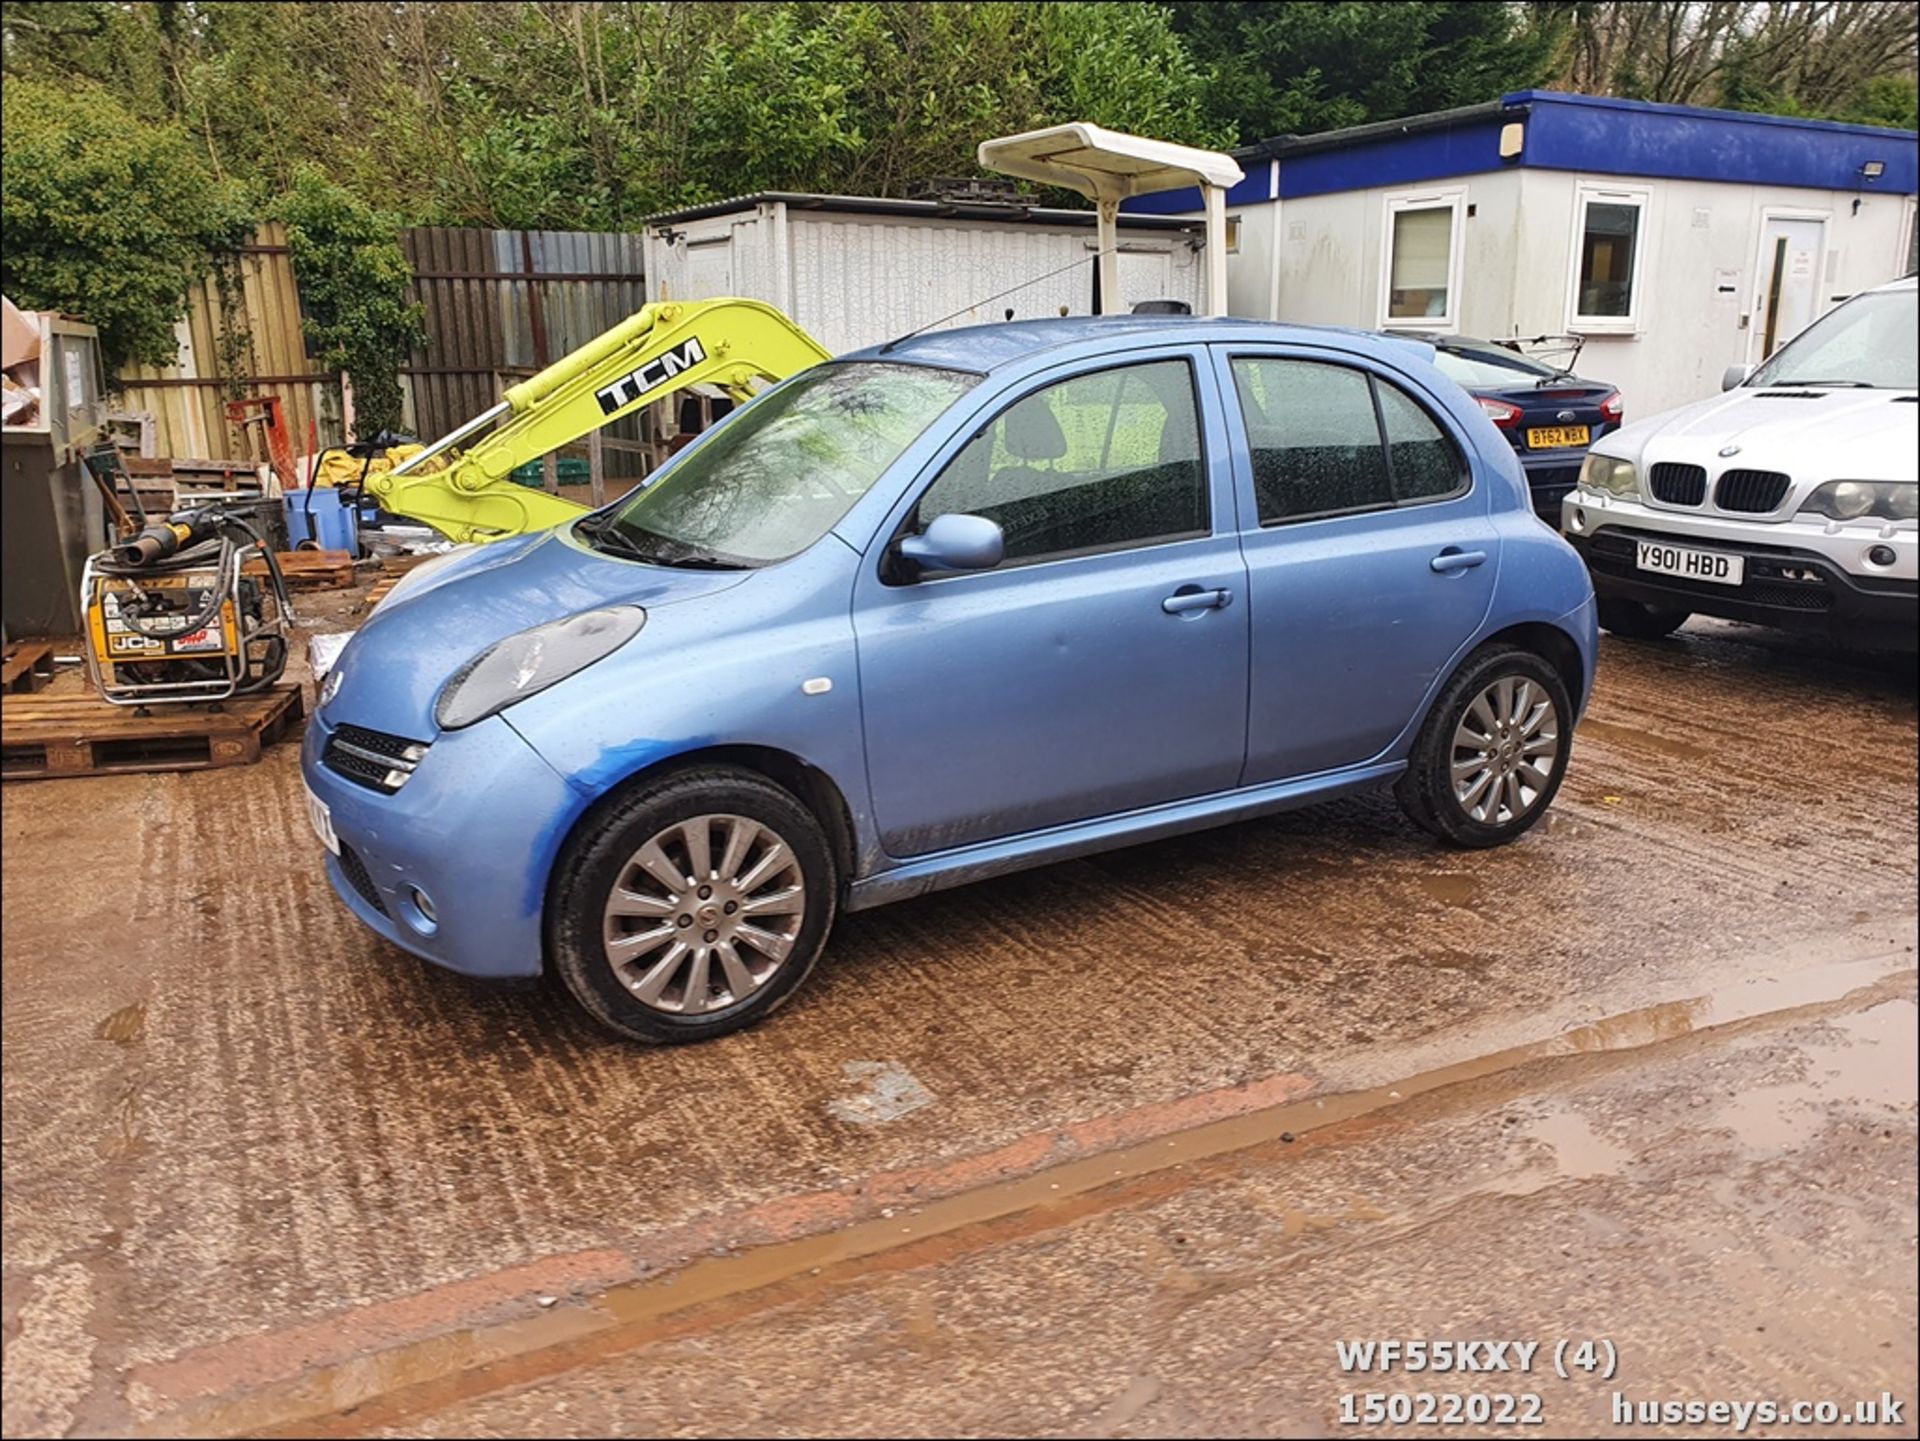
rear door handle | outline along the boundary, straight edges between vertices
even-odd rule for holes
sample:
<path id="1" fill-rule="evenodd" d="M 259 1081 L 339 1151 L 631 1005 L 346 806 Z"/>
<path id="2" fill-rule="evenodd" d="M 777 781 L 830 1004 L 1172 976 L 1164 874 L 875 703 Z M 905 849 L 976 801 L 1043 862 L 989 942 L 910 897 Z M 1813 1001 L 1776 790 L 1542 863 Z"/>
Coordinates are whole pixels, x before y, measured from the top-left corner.
<path id="1" fill-rule="evenodd" d="M 1432 558 L 1429 566 L 1434 572 L 1443 574 L 1466 570 L 1483 564 L 1488 557 L 1484 551 L 1463 551 L 1450 547 Z"/>
<path id="2" fill-rule="evenodd" d="M 1223 608 L 1231 603 L 1232 591 L 1225 588 L 1205 590 L 1194 587 L 1185 587 L 1161 601 L 1163 612 L 1176 615 L 1209 609 Z"/>

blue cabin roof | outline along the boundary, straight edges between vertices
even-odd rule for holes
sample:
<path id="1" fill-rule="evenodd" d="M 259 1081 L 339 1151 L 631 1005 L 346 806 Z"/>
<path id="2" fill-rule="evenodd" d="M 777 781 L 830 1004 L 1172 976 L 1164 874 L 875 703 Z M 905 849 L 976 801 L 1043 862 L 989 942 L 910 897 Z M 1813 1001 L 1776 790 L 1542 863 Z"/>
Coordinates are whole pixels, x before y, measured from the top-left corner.
<path id="1" fill-rule="evenodd" d="M 1883 194 L 1914 194 L 1920 186 L 1920 133 L 1857 124 L 1531 90 L 1507 94 L 1497 102 L 1308 136 L 1279 136 L 1234 152 L 1249 176 L 1229 194 L 1229 204 L 1243 204 L 1426 181 L 1520 167 L 1633 177 L 1701 180 Z M 1126 210 L 1157 214 L 1187 213 L 1201 209 L 1197 189 L 1147 195 L 1125 203 Z M 1521 153 L 1505 160 L 1499 154 L 1501 131 L 1516 121 L 1524 125 Z M 1862 172 L 1875 161 L 1883 168 L 1875 179 Z"/>

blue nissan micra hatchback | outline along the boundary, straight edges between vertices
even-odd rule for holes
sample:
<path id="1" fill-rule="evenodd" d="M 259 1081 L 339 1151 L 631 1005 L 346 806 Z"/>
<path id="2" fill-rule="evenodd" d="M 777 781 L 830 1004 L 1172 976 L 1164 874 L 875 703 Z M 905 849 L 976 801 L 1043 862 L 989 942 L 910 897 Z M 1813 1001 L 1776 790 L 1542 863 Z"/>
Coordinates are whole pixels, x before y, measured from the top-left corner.
<path id="1" fill-rule="evenodd" d="M 1591 584 L 1577 555 L 1531 514 L 1520 462 L 1475 401 L 1402 341 L 1360 333 L 1219 320 L 1116 317 L 1025 322 L 937 333 L 842 357 L 793 377 L 735 412 L 625 498 L 565 527 L 455 553 L 412 571 L 343 650 L 304 743 L 303 770 L 332 885 L 360 920 L 403 948 L 462 973 L 521 977 L 552 967 L 587 1011 L 624 1036 L 663 1043 L 707 1038 L 759 1020 L 794 992 L 821 954 L 835 915 L 1017 869 L 1392 784 L 1411 820 L 1451 843 L 1482 848 L 1521 836 L 1553 800 L 1593 676 L 1596 636 Z"/>

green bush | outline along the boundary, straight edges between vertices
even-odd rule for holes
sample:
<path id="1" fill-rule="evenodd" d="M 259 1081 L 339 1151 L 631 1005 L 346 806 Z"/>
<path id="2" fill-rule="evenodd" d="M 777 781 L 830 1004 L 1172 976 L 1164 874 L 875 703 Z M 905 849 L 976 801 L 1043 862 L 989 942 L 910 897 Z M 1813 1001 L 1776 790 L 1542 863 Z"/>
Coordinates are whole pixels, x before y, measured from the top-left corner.
<path id="1" fill-rule="evenodd" d="M 187 287 L 210 268 L 214 253 L 237 245 L 245 229 L 244 208 L 234 188 L 216 182 L 180 126 L 138 122 L 106 91 L 82 84 L 53 84 L 9 74 L 0 103 L 0 229 L 0 288 L 22 308 L 60 310 L 97 326 L 108 373 L 131 361 L 165 365 L 176 357 L 175 324 L 184 316 Z"/>
<path id="2" fill-rule="evenodd" d="M 324 370 L 346 370 L 353 388 L 356 433 L 364 437 L 402 426 L 401 367 L 421 335 L 422 308 L 407 298 L 411 273 L 398 240 L 400 220 L 365 203 L 312 167 L 296 171 L 291 188 L 273 202 L 268 213 L 286 225 L 294 274 L 302 299 L 303 327 L 310 355 Z"/>

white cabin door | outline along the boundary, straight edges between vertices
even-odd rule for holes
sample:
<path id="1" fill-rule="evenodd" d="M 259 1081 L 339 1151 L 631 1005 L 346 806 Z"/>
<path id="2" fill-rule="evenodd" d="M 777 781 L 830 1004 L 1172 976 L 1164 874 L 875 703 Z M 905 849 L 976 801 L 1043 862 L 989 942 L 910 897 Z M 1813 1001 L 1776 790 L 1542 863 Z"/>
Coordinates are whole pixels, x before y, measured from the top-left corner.
<path id="1" fill-rule="evenodd" d="M 1818 314 L 1819 267 L 1824 248 L 1824 219 L 1768 218 L 1763 233 L 1757 277 L 1759 284 L 1751 322 L 1750 361 L 1757 366 L 1814 321 Z"/>

